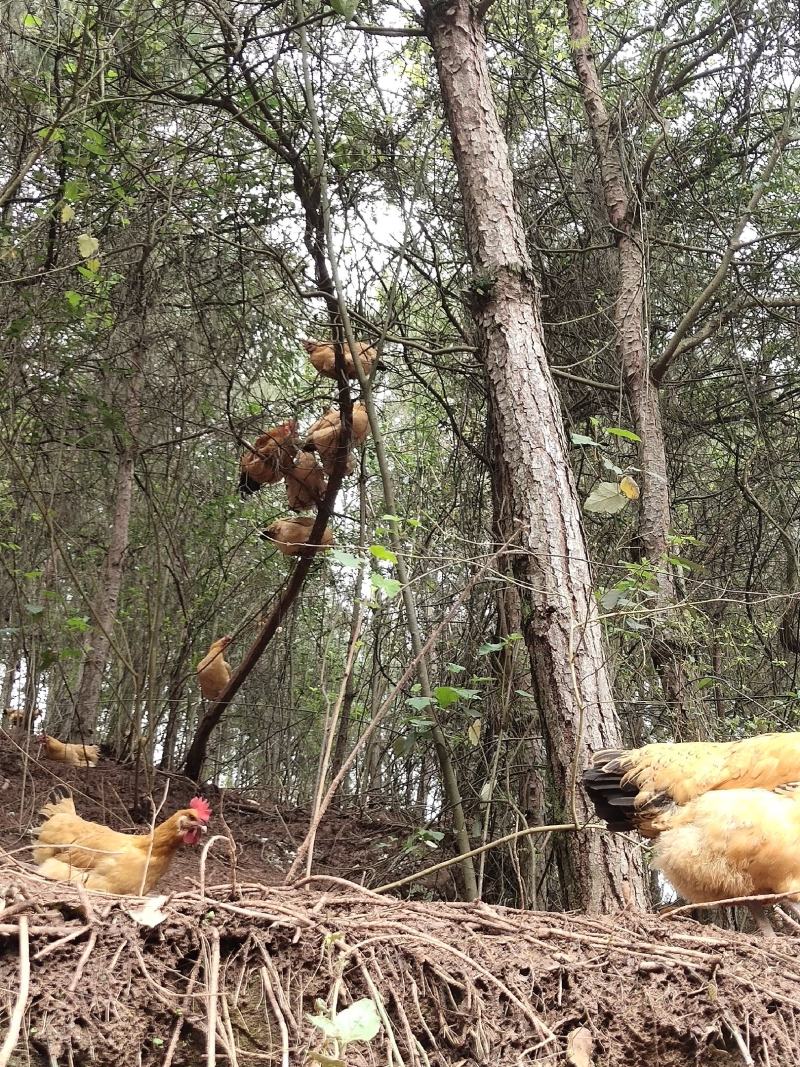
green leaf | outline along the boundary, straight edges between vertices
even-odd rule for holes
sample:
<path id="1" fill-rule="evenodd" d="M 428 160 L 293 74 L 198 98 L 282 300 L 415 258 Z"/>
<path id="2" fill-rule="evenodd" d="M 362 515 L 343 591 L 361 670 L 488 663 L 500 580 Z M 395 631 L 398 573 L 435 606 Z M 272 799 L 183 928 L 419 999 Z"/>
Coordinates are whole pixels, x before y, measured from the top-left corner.
<path id="1" fill-rule="evenodd" d="M 493 642 L 482 644 L 477 651 L 478 656 L 486 656 L 494 652 L 500 651 L 504 647 L 503 642 Z"/>
<path id="2" fill-rule="evenodd" d="M 369 1041 L 377 1035 L 381 1025 L 379 1016 L 373 1000 L 366 998 L 362 998 L 337 1014 L 334 1019 L 329 1019 L 322 1015 L 307 1016 L 308 1020 L 328 1037 L 345 1045 L 355 1041 Z"/>
<path id="3" fill-rule="evenodd" d="M 373 589 L 382 591 L 389 600 L 399 593 L 402 587 L 401 583 L 395 579 L 389 578 L 373 572 L 370 576 L 370 582 Z"/>
<path id="4" fill-rule="evenodd" d="M 434 703 L 433 698 L 428 696 L 415 696 L 411 697 L 407 697 L 405 703 L 407 704 L 415 710 L 420 711 L 430 706 Z"/>
<path id="5" fill-rule="evenodd" d="M 571 443 L 576 446 L 581 446 L 602 447 L 601 443 L 600 443 L 585 435 L 577 433 L 571 433 L 570 435 Z"/>
<path id="6" fill-rule="evenodd" d="M 377 1035 L 381 1025 L 378 1013 L 373 1001 L 368 998 L 362 998 L 352 1004 L 343 1011 L 337 1014 L 335 1021 L 339 1031 L 341 1041 L 348 1043 L 355 1041 L 369 1041 Z"/>
<path id="7" fill-rule="evenodd" d="M 340 15 L 346 20 L 350 20 L 354 15 L 358 7 L 358 0 L 329 0 L 329 4 L 333 11 Z"/>
<path id="8" fill-rule="evenodd" d="M 27 29 L 42 27 L 42 18 L 32 13 L 27 13 L 23 19 L 23 27 Z"/>
<path id="9" fill-rule="evenodd" d="M 362 561 L 357 557 L 348 552 L 337 549 L 332 549 L 329 554 L 329 558 L 343 566 L 349 568 L 357 568 L 362 565 Z"/>
<path id="10" fill-rule="evenodd" d="M 634 432 L 623 428 L 615 427 L 607 427 L 604 432 L 610 435 L 634 442 L 641 442 L 641 437 Z"/>
<path id="11" fill-rule="evenodd" d="M 600 482 L 585 501 L 584 506 L 584 511 L 610 515 L 615 514 L 623 509 L 628 502 L 628 498 L 620 491 L 615 483 L 607 482 Z"/>
<path id="12" fill-rule="evenodd" d="M 65 201 L 74 202 L 82 199 L 88 196 L 89 190 L 87 183 L 79 179 L 68 179 L 64 185 L 64 192 L 63 196 Z"/>
<path id="13" fill-rule="evenodd" d="M 456 663 L 451 662 L 446 664 L 446 669 L 448 673 L 453 674 L 458 674 L 463 673 L 466 669 L 465 667 Z"/>
<path id="14" fill-rule="evenodd" d="M 31 603 L 25 604 L 25 609 L 27 613 L 34 617 L 41 616 L 44 612 L 45 608 L 41 605 Z"/>
<path id="15" fill-rule="evenodd" d="M 372 556 L 379 560 L 386 561 L 396 565 L 397 561 L 397 557 L 395 553 L 381 545 L 370 545 L 369 550 Z"/>
<path id="16" fill-rule="evenodd" d="M 73 308 L 79 307 L 82 302 L 83 298 L 81 294 L 73 290 L 69 290 L 64 293 L 67 303 Z"/>
<path id="17" fill-rule="evenodd" d="M 72 616 L 66 619 L 65 624 L 65 628 L 69 631 L 75 633 L 84 633 L 90 630 L 91 628 L 87 617 Z"/>

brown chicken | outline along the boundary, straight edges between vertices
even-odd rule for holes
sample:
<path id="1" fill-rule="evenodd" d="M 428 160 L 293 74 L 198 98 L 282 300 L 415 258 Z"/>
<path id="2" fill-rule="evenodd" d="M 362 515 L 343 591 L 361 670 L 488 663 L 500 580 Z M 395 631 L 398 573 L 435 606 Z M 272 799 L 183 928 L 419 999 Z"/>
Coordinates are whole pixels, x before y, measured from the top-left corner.
<path id="1" fill-rule="evenodd" d="M 208 700 L 216 700 L 224 689 L 231 677 L 231 668 L 224 658 L 224 652 L 232 640 L 232 636 L 225 635 L 212 643 L 206 655 L 198 665 L 196 671 L 203 697 Z"/>
<path id="2" fill-rule="evenodd" d="M 244 498 L 256 492 L 264 485 L 274 484 L 282 479 L 291 467 L 296 451 L 296 443 L 297 421 L 289 420 L 257 437 L 253 444 L 253 449 L 246 449 L 240 459 L 240 474 L 239 489 Z"/>
<path id="3" fill-rule="evenodd" d="M 286 475 L 286 494 L 289 507 L 295 511 L 301 511 L 313 507 L 317 508 L 326 491 L 327 483 L 324 472 L 317 462 L 313 454 L 302 450 L 298 455 L 292 468 Z"/>
<path id="4" fill-rule="evenodd" d="M 273 542 L 283 555 L 297 555 L 302 547 L 308 542 L 308 537 L 315 521 L 315 517 L 307 516 L 301 516 L 296 518 L 284 518 L 276 520 L 261 533 L 262 538 Z M 333 544 L 333 534 L 331 529 L 328 525 L 323 532 L 320 544 L 322 548 L 330 548 Z"/>
<path id="5" fill-rule="evenodd" d="M 694 903 L 773 893 L 800 893 L 800 858 L 797 852 L 800 828 L 800 733 L 763 735 L 730 743 L 650 744 L 638 750 L 597 752 L 583 777 L 584 784 L 598 814 L 613 831 L 638 830 L 643 836 L 655 839 L 653 863 L 687 901 Z M 762 908 L 752 905 L 751 910 L 760 931 L 773 934 Z"/>
<path id="6" fill-rule="evenodd" d="M 317 449 L 325 472 L 330 475 L 334 467 L 342 428 L 340 412 L 336 409 L 330 409 L 310 427 L 306 436 L 306 449 Z M 369 434 L 369 420 L 366 408 L 362 403 L 353 404 L 351 430 L 351 446 L 361 446 Z M 352 452 L 348 456 L 344 474 L 352 473 L 354 466 Z"/>
<path id="7" fill-rule="evenodd" d="M 43 755 L 50 760 L 80 767 L 96 767 L 99 757 L 99 745 L 68 744 L 44 733 L 37 738 L 38 742 L 43 749 Z"/>
<path id="8" fill-rule="evenodd" d="M 310 339 L 301 343 L 309 355 L 309 359 L 319 374 L 332 379 L 336 379 L 335 358 L 335 351 L 332 343 Z M 364 342 L 356 342 L 356 353 L 365 375 L 369 375 L 377 360 L 377 353 L 375 349 Z M 345 363 L 346 376 L 351 379 L 357 378 L 357 374 L 351 348 L 346 343 L 343 348 Z M 383 369 L 383 363 L 378 363 L 379 368 Z"/>
<path id="9" fill-rule="evenodd" d="M 187 808 L 180 810 L 156 827 L 152 834 L 134 835 L 118 832 L 100 824 L 84 820 L 76 814 L 72 797 L 45 804 L 40 813 L 46 817 L 39 829 L 33 856 L 40 874 L 53 880 L 83 884 L 87 889 L 122 895 L 138 895 L 149 892 L 166 872 L 178 847 L 182 845 L 195 845 L 206 831 L 212 810 L 204 799 L 195 797 Z"/>
<path id="10" fill-rule="evenodd" d="M 6 728 L 14 728 L 23 727 L 25 720 L 25 712 L 21 709 L 6 707 L 3 711 L 3 723 Z"/>

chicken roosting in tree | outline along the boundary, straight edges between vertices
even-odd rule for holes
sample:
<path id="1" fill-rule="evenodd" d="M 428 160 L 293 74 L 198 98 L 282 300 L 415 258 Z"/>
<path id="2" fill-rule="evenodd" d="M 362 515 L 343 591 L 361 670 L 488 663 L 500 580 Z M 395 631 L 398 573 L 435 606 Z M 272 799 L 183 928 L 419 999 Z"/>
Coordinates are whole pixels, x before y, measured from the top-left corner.
<path id="1" fill-rule="evenodd" d="M 327 485 L 325 474 L 312 453 L 302 450 L 298 455 L 291 470 L 285 475 L 287 503 L 292 510 L 299 511 L 318 506 L 324 496 Z"/>
<path id="2" fill-rule="evenodd" d="M 239 486 L 242 496 L 247 496 L 256 492 L 264 485 L 269 485 L 280 481 L 291 468 L 296 450 L 297 421 L 289 420 L 257 437 L 253 444 L 253 450 L 246 448 L 240 459 L 240 479 Z"/>
<path id="3" fill-rule="evenodd" d="M 582 780 L 598 814 L 613 831 L 638 830 L 643 836 L 655 839 L 653 863 L 688 902 L 696 903 L 766 894 L 800 894 L 800 783 L 800 733 L 764 735 L 731 743 L 655 743 L 630 751 L 607 750 L 596 753 Z M 765 933 L 773 933 L 762 909 L 754 903 L 751 907 L 758 928 Z"/>
<path id="4" fill-rule="evenodd" d="M 56 762 L 60 762 L 75 766 L 86 767 L 96 767 L 99 757 L 99 746 L 67 743 L 43 733 L 37 739 L 43 751 L 45 758 Z"/>
<path id="5" fill-rule="evenodd" d="M 305 449 L 314 449 L 318 452 L 325 472 L 330 475 L 334 469 L 342 428 L 340 410 L 331 408 L 311 426 L 306 435 Z M 369 418 L 365 406 L 359 402 L 352 407 L 351 446 L 361 446 L 369 434 Z M 351 453 L 348 457 L 344 473 L 349 475 L 353 469 L 353 459 Z"/>
<path id="6" fill-rule="evenodd" d="M 315 521 L 314 517 L 301 516 L 294 518 L 283 518 L 276 520 L 261 533 L 262 538 L 273 542 L 283 555 L 297 555 L 304 544 L 308 543 L 308 538 Z M 324 530 L 320 542 L 320 547 L 327 548 L 333 546 L 333 534 L 331 529 L 328 525 Z"/>
<path id="7" fill-rule="evenodd" d="M 76 814 L 72 797 L 65 797 L 44 805 L 40 812 L 46 818 L 39 828 L 33 857 L 42 875 L 53 880 L 81 884 L 91 890 L 111 893 L 136 895 L 149 892 L 166 872 L 178 847 L 182 845 L 195 845 L 206 831 L 212 810 L 205 800 L 197 797 L 191 800 L 188 808 L 180 810 L 159 825 L 151 834 L 133 835 L 115 831 L 103 825 L 85 820 Z"/>
<path id="8" fill-rule="evenodd" d="M 309 355 L 310 361 L 320 375 L 336 379 L 335 356 L 334 345 L 330 342 L 319 341 L 311 339 L 302 342 L 303 346 Z M 377 361 L 377 353 L 375 349 L 365 342 L 356 342 L 356 353 L 365 375 L 369 375 Z M 343 350 L 346 376 L 351 379 L 357 378 L 357 374 L 351 347 L 344 343 Z M 382 369 L 384 364 L 378 363 L 378 367 Z"/>
<path id="9" fill-rule="evenodd" d="M 198 665 L 196 671 L 203 697 L 208 700 L 216 700 L 224 689 L 231 677 L 231 668 L 224 658 L 224 652 L 232 640 L 232 636 L 225 635 L 212 643 L 206 655 Z"/>

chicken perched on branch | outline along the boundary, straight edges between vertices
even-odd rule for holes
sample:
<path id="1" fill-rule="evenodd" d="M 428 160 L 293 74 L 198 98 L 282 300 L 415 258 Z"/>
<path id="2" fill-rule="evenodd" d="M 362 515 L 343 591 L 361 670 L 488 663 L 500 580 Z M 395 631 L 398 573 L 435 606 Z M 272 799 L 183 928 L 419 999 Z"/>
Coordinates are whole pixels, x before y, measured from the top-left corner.
<path id="1" fill-rule="evenodd" d="M 195 797 L 188 808 L 178 811 L 155 828 L 152 834 L 134 835 L 118 832 L 100 824 L 85 820 L 76 814 L 72 797 L 45 804 L 40 813 L 46 818 L 39 828 L 33 857 L 42 875 L 53 880 L 82 884 L 88 889 L 122 895 L 148 893 L 165 874 L 179 846 L 196 844 L 206 831 L 211 814 L 210 806 L 204 799 Z"/>
<path id="2" fill-rule="evenodd" d="M 310 361 L 320 375 L 336 379 L 335 356 L 334 343 L 310 339 L 302 342 L 303 346 L 309 355 Z M 356 353 L 365 375 L 369 375 L 378 358 L 376 350 L 365 342 L 356 342 Z M 348 344 L 343 344 L 346 377 L 354 380 L 357 376 L 352 350 Z M 379 368 L 383 369 L 383 363 L 378 363 Z"/>
<path id="3" fill-rule="evenodd" d="M 43 733 L 36 739 L 43 750 L 44 757 L 50 760 L 80 767 L 95 767 L 99 759 L 99 746 L 67 743 Z"/>
<path id="4" fill-rule="evenodd" d="M 208 700 L 216 700 L 224 689 L 231 677 L 231 668 L 224 658 L 224 652 L 232 640 L 232 635 L 225 635 L 212 643 L 206 655 L 198 665 L 196 671 L 203 697 Z"/>
<path id="5" fill-rule="evenodd" d="M 255 438 L 252 450 L 247 448 L 242 455 L 240 461 L 240 492 L 244 498 L 256 492 L 264 485 L 274 484 L 282 479 L 291 467 L 296 451 L 297 421 L 289 420 Z"/>
<path id="6" fill-rule="evenodd" d="M 800 893 L 800 784 L 800 733 L 764 735 L 729 743 L 652 744 L 630 751 L 607 750 L 596 753 L 582 780 L 599 816 L 615 831 L 638 830 L 643 836 L 655 839 L 654 864 L 687 901 L 694 903 L 765 894 Z M 762 911 L 755 904 L 751 908 L 760 931 L 773 933 Z"/>
<path id="7" fill-rule="evenodd" d="M 311 426 L 307 433 L 304 449 L 317 449 L 325 472 L 330 475 L 333 471 L 342 428 L 340 411 L 331 408 Z M 369 433 L 369 420 L 366 408 L 362 403 L 355 403 L 352 410 L 351 437 L 351 445 L 355 447 L 360 446 L 366 439 Z M 344 474 L 352 474 L 353 466 L 352 452 L 348 457 Z"/>
<path id="8" fill-rule="evenodd" d="M 323 470 L 312 453 L 302 450 L 298 455 L 291 470 L 285 475 L 287 501 L 291 509 L 295 511 L 302 511 L 312 507 L 317 508 L 325 493 L 327 486 L 327 481 Z"/>
<path id="9" fill-rule="evenodd" d="M 308 538 L 315 521 L 314 517 L 306 516 L 301 516 L 296 518 L 284 518 L 276 520 L 261 533 L 261 537 L 274 543 L 281 553 L 285 555 L 297 555 L 302 547 L 308 543 Z M 320 543 L 321 548 L 330 548 L 333 544 L 333 534 L 331 529 L 328 525 L 323 532 Z"/>

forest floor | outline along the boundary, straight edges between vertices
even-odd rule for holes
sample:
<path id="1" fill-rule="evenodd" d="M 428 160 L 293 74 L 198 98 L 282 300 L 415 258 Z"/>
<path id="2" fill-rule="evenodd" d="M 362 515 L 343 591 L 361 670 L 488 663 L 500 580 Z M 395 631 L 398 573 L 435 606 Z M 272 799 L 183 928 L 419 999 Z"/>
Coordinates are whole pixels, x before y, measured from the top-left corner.
<path id="1" fill-rule="evenodd" d="M 128 833 L 148 832 L 153 812 L 148 796 L 164 809 L 157 821 L 188 804 L 198 788 L 182 776 L 156 771 L 151 790 L 143 775 L 137 776 L 136 767 L 101 758 L 97 768 L 76 768 L 38 758 L 38 746 L 0 731 L 0 849 L 30 863 L 32 845 L 31 830 L 41 822 L 39 810 L 53 788 L 65 785 L 73 795 L 78 815 Z M 435 862 L 426 846 L 407 847 L 416 824 L 383 810 L 363 813 L 332 810 L 324 817 L 316 836 L 313 870 L 319 874 L 332 874 L 373 887 L 404 877 Z M 281 884 L 309 827 L 309 810 L 279 808 L 256 794 L 207 787 L 203 792 L 212 807 L 211 833 L 224 833 L 227 827 L 236 845 L 236 865 L 240 878 L 268 885 Z M 180 849 L 158 891 L 186 890 L 198 880 L 198 850 Z M 209 853 L 207 868 L 208 879 L 228 878 L 229 862 L 227 851 L 216 849 Z M 436 892 L 453 895 L 452 875 L 439 878 Z"/>
<path id="2" fill-rule="evenodd" d="M 426 861 L 401 852 L 410 827 L 387 813 L 369 818 L 333 814 L 321 824 L 312 882 L 286 886 L 283 878 L 308 824 L 308 813 L 248 809 L 248 799 L 209 791 L 218 833 L 228 828 L 237 845 L 236 870 L 231 869 L 226 840 L 210 851 L 202 874 L 197 849 L 186 849 L 158 890 L 166 895 L 155 914 L 141 915 L 142 900 L 96 894 L 41 879 L 30 866 L 30 828 L 52 785 L 71 787 L 80 813 L 122 829 L 146 828 L 131 817 L 135 772 L 107 761 L 91 772 L 38 764 L 7 740 L 0 745 L 0 946 L 0 1067 L 205 1067 L 268 1064 L 291 1067 L 515 1067 L 543 1063 L 580 1067 L 683 1067 L 690 1065 L 786 1067 L 800 1062 L 800 957 L 794 935 L 766 940 L 693 922 L 628 912 L 605 917 L 529 912 L 451 900 L 403 900 L 377 894 L 361 882 L 379 884 L 407 872 L 407 863 Z M 357 1027 L 346 1041 L 347 1006 L 366 1000 L 378 1011 L 379 1031 L 369 1038 Z M 194 792 L 190 783 L 172 776 L 165 812 L 184 805 Z M 159 802 L 166 779 L 157 776 L 154 793 Z M 315 1026 L 309 1016 L 329 1016 Z"/>

